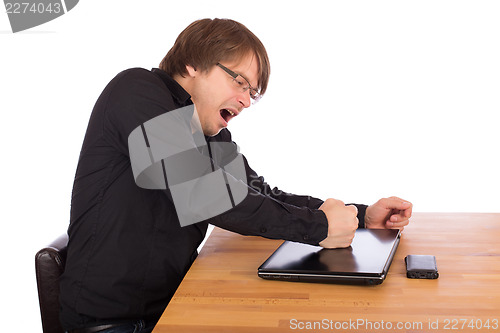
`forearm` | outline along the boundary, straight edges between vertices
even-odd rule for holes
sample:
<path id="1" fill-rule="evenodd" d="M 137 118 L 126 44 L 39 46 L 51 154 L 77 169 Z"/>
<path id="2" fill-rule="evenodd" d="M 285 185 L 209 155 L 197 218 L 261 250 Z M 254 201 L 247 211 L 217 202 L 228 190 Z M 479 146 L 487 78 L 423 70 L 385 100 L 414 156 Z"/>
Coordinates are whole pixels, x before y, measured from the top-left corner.
<path id="1" fill-rule="evenodd" d="M 281 239 L 316 245 L 327 236 L 328 228 L 328 222 L 325 215 L 322 211 L 305 207 L 299 207 L 279 201 L 250 189 L 247 197 L 239 205 L 227 212 L 207 221 L 210 223 L 225 229 L 245 235 L 251 235 L 274 239 Z"/>

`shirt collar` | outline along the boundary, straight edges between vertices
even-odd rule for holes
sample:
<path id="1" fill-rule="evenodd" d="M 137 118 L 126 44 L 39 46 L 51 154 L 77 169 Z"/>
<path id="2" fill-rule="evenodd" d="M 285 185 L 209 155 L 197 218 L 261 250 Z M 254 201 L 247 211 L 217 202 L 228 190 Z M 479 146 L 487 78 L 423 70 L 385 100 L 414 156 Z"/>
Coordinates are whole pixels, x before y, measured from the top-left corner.
<path id="1" fill-rule="evenodd" d="M 191 97 L 189 93 L 178 83 L 164 71 L 158 68 L 153 68 L 151 71 L 159 76 L 165 84 L 172 94 L 172 95 L 175 100 L 180 106 L 184 106 L 192 104 Z"/>

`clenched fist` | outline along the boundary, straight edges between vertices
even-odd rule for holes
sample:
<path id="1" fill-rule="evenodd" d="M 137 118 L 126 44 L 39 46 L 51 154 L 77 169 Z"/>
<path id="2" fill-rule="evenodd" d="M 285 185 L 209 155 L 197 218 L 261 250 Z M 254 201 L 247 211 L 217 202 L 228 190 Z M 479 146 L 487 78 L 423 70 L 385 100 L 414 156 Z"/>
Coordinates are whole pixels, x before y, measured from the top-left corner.
<path id="1" fill-rule="evenodd" d="M 357 208 L 352 205 L 346 206 L 342 201 L 329 198 L 318 208 L 325 213 L 328 221 L 328 234 L 326 238 L 318 244 L 325 248 L 344 248 L 350 246 L 355 234 L 355 232 L 358 227 Z"/>

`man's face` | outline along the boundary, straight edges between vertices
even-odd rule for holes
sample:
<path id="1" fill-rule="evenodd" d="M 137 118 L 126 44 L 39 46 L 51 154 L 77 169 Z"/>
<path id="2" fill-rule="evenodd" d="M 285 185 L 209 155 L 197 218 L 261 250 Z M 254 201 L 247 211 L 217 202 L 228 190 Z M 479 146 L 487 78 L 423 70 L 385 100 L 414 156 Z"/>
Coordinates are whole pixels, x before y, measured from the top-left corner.
<path id="1" fill-rule="evenodd" d="M 221 68 L 218 66 L 214 66 L 207 72 L 196 71 L 193 83 L 189 92 L 197 110 L 201 126 L 205 135 L 210 136 L 216 136 L 223 128 L 227 127 L 229 121 L 236 116 L 244 109 L 251 105 L 251 99 L 249 94 L 249 90 L 243 91 L 233 82 L 233 78 Z M 253 87 L 257 87 L 258 77 L 258 66 L 255 58 L 252 54 L 238 61 L 234 62 L 219 62 L 224 66 L 247 79 Z"/>

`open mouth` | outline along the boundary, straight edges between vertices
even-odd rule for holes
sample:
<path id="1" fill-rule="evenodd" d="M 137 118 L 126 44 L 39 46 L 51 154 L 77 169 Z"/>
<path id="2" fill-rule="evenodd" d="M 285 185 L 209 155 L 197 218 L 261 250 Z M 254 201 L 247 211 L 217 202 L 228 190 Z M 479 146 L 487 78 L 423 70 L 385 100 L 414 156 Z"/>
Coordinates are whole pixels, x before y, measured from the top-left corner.
<path id="1" fill-rule="evenodd" d="M 235 112 L 234 114 L 231 110 L 225 109 L 221 109 L 220 112 L 221 116 L 227 124 L 229 121 L 229 120 L 235 116 Z"/>

